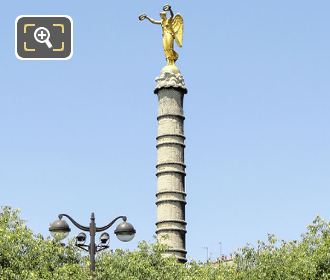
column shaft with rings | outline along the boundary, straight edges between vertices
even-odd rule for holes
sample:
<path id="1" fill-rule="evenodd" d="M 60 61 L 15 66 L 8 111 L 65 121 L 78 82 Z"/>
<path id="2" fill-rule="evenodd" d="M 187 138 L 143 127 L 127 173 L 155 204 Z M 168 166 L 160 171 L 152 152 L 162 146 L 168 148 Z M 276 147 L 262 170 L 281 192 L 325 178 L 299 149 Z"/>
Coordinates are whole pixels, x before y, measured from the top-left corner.
<path id="1" fill-rule="evenodd" d="M 156 233 L 158 241 L 170 246 L 165 255 L 175 255 L 180 262 L 186 262 L 186 232 L 185 209 L 186 202 L 185 183 L 185 177 L 184 150 L 185 146 L 184 125 L 184 119 L 183 104 L 184 96 L 187 92 L 185 86 L 183 77 L 179 71 L 175 67 L 175 73 L 171 70 L 162 70 L 161 75 L 156 78 L 157 85 L 154 93 L 158 96 L 158 114 L 157 118 L 158 122 L 157 149 L 157 191 L 156 198 L 157 212 Z"/>

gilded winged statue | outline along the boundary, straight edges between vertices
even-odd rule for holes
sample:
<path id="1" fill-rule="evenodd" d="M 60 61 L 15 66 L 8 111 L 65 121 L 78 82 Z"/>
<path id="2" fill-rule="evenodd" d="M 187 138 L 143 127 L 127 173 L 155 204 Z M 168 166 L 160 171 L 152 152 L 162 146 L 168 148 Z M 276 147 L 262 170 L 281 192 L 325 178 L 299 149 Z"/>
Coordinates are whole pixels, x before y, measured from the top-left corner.
<path id="1" fill-rule="evenodd" d="M 180 48 L 182 47 L 183 37 L 183 17 L 179 14 L 174 15 L 171 6 L 167 4 L 163 8 L 163 12 L 160 13 L 160 21 L 156 20 L 149 17 L 145 14 L 139 15 L 139 20 L 141 21 L 147 18 L 151 23 L 161 25 L 162 29 L 162 34 L 163 46 L 166 59 L 168 65 L 174 65 L 178 58 L 178 54 L 174 51 L 174 40 Z M 170 16 L 171 17 L 167 18 L 167 14 L 168 10 L 170 12 Z"/>

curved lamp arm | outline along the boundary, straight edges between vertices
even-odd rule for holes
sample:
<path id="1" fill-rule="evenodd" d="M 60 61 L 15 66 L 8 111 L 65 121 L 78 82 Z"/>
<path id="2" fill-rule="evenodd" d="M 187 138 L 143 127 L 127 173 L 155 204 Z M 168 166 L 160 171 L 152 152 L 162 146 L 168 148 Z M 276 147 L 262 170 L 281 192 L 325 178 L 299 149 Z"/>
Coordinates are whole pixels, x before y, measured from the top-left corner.
<path id="1" fill-rule="evenodd" d="M 83 226 L 76 222 L 73 218 L 66 214 L 61 214 L 58 216 L 60 220 L 61 219 L 64 217 L 67 217 L 75 226 L 81 230 L 89 232 L 88 231 L 91 229 L 88 227 Z"/>
<path id="2" fill-rule="evenodd" d="M 126 222 L 127 218 L 126 216 L 120 216 L 116 218 L 107 225 L 103 227 L 96 227 L 96 232 L 99 232 L 104 231 L 111 227 L 118 219 L 123 219 L 124 222 L 125 220 Z"/>

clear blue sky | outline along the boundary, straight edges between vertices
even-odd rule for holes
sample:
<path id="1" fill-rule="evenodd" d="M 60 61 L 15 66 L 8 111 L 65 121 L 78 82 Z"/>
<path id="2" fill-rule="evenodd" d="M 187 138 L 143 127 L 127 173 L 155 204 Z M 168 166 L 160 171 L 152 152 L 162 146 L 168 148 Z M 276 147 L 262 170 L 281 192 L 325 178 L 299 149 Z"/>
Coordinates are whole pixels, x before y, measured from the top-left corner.
<path id="1" fill-rule="evenodd" d="M 329 130 L 330 112 L 330 59 L 329 14 L 330 4 L 329 0 L 225 1 L 206 0 L 201 2 L 187 1 L 171 1 L 174 11 L 183 14 L 185 21 L 184 48 L 179 50 L 180 58 L 178 65 L 185 77 L 189 92 L 185 98 L 185 115 L 187 181 L 187 241 L 188 257 L 205 260 L 204 246 L 208 246 L 213 258 L 219 255 L 219 242 L 223 243 L 223 253 L 227 254 L 249 242 L 255 244 L 256 240 L 265 238 L 267 233 L 273 233 L 284 239 L 297 239 L 317 214 L 330 219 L 330 134 Z M 48 234 L 49 223 L 61 212 L 72 214 L 79 222 L 87 224 L 91 210 L 95 212 L 98 225 L 103 225 L 117 215 L 126 214 L 137 230 L 136 238 L 129 244 L 120 243 L 112 234 L 111 248 L 134 248 L 140 240 L 153 241 L 156 216 L 155 196 L 156 190 L 156 178 L 155 174 L 156 150 L 155 146 L 157 101 L 153 91 L 155 78 L 165 63 L 161 47 L 161 27 L 138 21 L 137 16 L 143 11 L 156 18 L 165 2 L 156 0 L 143 1 L 7 0 L 2 3 L 0 13 L 0 205 L 9 205 L 22 210 L 22 216 L 34 231 Z M 74 55 L 71 61 L 18 61 L 14 53 L 14 19 L 21 14 L 68 14 L 74 19 Z"/>

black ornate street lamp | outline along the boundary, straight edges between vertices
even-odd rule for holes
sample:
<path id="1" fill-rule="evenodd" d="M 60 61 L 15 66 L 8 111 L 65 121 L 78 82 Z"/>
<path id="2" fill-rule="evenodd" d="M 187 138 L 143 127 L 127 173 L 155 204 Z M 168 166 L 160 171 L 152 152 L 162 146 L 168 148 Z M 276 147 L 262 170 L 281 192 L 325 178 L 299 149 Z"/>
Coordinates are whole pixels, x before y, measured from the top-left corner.
<path id="1" fill-rule="evenodd" d="M 85 245 L 86 239 L 86 234 L 82 232 L 77 235 L 75 245 L 80 248 L 84 250 L 89 252 L 90 258 L 90 270 L 93 271 L 95 270 L 95 254 L 100 251 L 109 248 L 109 234 L 104 231 L 111 227 L 117 220 L 121 219 L 124 221 L 118 225 L 114 232 L 119 240 L 125 242 L 131 241 L 133 239 L 136 232 L 132 224 L 128 223 L 126 216 L 120 216 L 116 218 L 107 225 L 103 227 L 96 227 L 94 212 L 93 214 L 92 212 L 90 220 L 90 227 L 83 226 L 78 223 L 72 218 L 66 214 L 59 214 L 59 220 L 54 221 L 50 226 L 49 230 L 54 238 L 54 239 L 58 241 L 62 240 L 67 237 L 71 230 L 69 226 L 65 220 L 62 220 L 63 217 L 67 217 L 75 226 L 81 230 L 90 233 L 90 241 L 89 245 Z M 96 245 L 95 242 L 95 236 L 97 232 L 103 232 L 100 237 L 100 244 Z"/>

